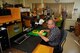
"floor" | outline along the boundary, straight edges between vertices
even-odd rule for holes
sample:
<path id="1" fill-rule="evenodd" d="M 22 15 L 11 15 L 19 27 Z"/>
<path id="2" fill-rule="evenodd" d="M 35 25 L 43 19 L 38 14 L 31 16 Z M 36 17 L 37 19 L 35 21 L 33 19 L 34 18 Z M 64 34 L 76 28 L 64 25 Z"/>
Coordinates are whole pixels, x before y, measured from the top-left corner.
<path id="1" fill-rule="evenodd" d="M 12 49 L 9 49 L 3 52 L 4 53 L 26 53 L 22 51 L 14 48 L 10 48 Z"/>
<path id="2" fill-rule="evenodd" d="M 77 43 L 77 38 L 75 38 L 75 36 L 73 32 L 68 32 L 67 39 L 63 47 L 64 48 L 63 53 L 80 53 L 80 45 L 78 44 Z M 12 48 L 12 49 L 6 51 L 5 53 L 25 53 L 25 52 Z M 11 51 L 12 52 L 10 52 L 10 51 Z"/>
<path id="3" fill-rule="evenodd" d="M 65 43 L 63 49 L 64 47 L 63 53 L 80 53 L 80 44 L 76 41 L 78 40 L 76 36 L 75 36 L 73 32 L 68 32 L 67 39 Z"/>

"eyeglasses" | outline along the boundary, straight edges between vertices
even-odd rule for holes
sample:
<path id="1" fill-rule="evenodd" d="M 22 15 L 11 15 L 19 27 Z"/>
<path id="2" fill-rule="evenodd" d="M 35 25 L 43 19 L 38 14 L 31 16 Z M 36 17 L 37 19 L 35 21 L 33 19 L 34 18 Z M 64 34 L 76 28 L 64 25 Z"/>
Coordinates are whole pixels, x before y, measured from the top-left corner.
<path id="1" fill-rule="evenodd" d="M 53 25 L 51 24 L 46 24 L 49 25 Z"/>

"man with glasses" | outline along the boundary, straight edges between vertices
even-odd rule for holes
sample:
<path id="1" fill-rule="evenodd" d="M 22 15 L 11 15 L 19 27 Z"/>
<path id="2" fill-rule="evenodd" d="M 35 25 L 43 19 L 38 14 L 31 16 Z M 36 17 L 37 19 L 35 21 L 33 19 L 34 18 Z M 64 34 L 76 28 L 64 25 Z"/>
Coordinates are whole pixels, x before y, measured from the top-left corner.
<path id="1" fill-rule="evenodd" d="M 41 38 L 51 46 L 54 48 L 54 52 L 52 53 L 62 53 L 60 44 L 61 34 L 59 29 L 58 28 L 57 26 L 56 28 L 54 21 L 52 20 L 48 20 L 47 25 L 49 29 L 50 30 L 42 30 L 38 33 Z M 49 32 L 49 33 L 48 37 L 43 36 L 42 34 L 44 31 Z"/>

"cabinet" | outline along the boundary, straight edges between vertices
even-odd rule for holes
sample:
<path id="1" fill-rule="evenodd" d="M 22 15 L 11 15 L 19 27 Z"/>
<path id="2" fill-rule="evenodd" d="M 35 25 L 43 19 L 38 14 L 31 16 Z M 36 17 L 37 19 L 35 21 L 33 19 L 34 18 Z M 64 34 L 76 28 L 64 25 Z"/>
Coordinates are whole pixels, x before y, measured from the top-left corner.
<path id="1" fill-rule="evenodd" d="M 76 36 L 80 37 L 80 23 L 78 22 L 76 22 L 75 25 L 75 32 Z"/>

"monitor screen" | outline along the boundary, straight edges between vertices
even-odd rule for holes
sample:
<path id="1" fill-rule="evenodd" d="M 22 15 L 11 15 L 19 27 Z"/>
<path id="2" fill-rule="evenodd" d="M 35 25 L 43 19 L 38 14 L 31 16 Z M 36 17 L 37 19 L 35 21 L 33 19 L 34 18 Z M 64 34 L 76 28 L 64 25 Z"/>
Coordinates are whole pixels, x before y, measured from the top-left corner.
<path id="1" fill-rule="evenodd" d="M 0 9 L 0 16 L 12 15 L 11 14 L 11 10 L 9 9 Z"/>

